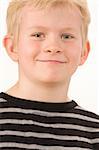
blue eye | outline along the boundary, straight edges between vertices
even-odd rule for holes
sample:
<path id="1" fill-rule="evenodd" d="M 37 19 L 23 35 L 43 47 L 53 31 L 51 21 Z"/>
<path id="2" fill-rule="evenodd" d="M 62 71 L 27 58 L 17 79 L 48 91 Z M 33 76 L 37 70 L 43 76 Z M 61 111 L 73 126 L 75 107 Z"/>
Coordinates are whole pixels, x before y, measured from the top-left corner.
<path id="1" fill-rule="evenodd" d="M 63 40 L 73 39 L 74 37 L 72 35 L 68 34 L 62 34 L 61 37 Z"/>
<path id="2" fill-rule="evenodd" d="M 32 37 L 36 39 L 43 40 L 45 37 L 44 33 L 38 32 L 31 34 L 31 38 Z"/>

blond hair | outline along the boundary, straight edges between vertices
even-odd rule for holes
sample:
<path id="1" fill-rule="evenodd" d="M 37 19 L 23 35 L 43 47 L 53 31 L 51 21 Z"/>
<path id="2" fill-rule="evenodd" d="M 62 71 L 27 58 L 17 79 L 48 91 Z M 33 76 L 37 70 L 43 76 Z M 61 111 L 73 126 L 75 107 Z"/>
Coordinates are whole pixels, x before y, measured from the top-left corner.
<path id="1" fill-rule="evenodd" d="M 74 6 L 75 5 L 80 11 L 82 18 L 82 37 L 83 41 L 86 41 L 88 32 L 88 26 L 90 22 L 90 15 L 87 3 L 87 0 L 12 0 L 9 5 L 7 12 L 7 20 L 6 18 L 7 24 L 7 31 L 8 33 L 6 34 L 13 36 L 15 33 L 15 39 L 18 40 L 19 31 L 20 23 L 20 15 L 23 7 L 27 5 L 32 5 L 37 8 L 42 9 L 43 9 L 47 7 L 63 6 L 67 5 L 67 2 L 70 6 Z"/>

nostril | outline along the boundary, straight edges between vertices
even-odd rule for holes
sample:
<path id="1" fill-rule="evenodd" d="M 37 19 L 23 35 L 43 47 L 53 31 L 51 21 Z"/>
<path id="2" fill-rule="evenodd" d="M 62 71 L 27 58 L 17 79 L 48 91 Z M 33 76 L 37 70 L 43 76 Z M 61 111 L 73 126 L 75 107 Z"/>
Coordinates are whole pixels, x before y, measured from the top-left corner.
<path id="1" fill-rule="evenodd" d="M 62 51 L 55 49 L 46 49 L 45 52 L 52 53 L 60 53 Z"/>
<path id="2" fill-rule="evenodd" d="M 50 50 L 48 50 L 46 51 L 51 53 L 53 51 Z"/>
<path id="3" fill-rule="evenodd" d="M 55 52 L 58 53 L 60 53 L 60 51 Z"/>

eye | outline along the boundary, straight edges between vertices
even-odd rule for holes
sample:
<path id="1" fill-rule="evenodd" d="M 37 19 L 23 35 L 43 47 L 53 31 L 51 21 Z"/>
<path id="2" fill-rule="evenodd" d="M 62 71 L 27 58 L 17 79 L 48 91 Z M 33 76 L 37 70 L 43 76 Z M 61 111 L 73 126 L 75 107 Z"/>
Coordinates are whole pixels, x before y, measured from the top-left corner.
<path id="1" fill-rule="evenodd" d="M 36 40 L 41 40 L 45 39 L 45 34 L 41 32 L 37 32 L 32 34 L 31 33 L 31 37 L 32 37 Z"/>
<path id="2" fill-rule="evenodd" d="M 65 33 L 61 35 L 61 37 L 63 40 L 67 40 L 75 38 L 74 37 L 74 36 L 70 34 L 65 34 Z"/>

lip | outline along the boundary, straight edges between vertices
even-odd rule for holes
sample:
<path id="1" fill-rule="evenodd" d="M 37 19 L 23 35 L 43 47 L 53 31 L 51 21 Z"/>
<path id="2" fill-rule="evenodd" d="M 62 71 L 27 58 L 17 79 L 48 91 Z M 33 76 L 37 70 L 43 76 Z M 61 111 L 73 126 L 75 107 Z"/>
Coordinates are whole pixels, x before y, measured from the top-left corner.
<path id="1" fill-rule="evenodd" d="M 66 63 L 66 61 L 56 60 L 37 60 L 35 61 L 43 62 L 56 63 L 62 63 L 60 64 Z"/>

